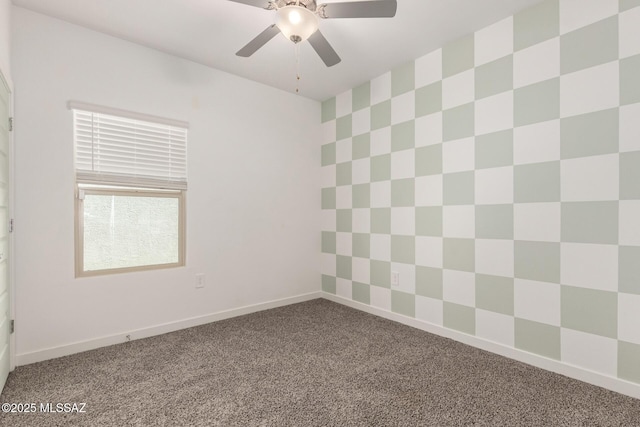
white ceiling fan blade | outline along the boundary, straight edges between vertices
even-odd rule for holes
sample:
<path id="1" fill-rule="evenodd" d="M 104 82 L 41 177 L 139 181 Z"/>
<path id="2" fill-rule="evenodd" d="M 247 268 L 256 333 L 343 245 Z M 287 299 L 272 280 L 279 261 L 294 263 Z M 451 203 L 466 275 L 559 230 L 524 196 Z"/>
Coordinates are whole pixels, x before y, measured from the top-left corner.
<path id="1" fill-rule="evenodd" d="M 323 35 L 318 29 L 315 33 L 310 36 L 308 40 L 311 45 L 323 61 L 327 67 L 333 66 L 339 63 L 341 59 Z"/>
<path id="2" fill-rule="evenodd" d="M 266 29 L 236 53 L 237 56 L 248 57 L 252 55 L 269 41 L 277 34 L 280 33 L 279 28 L 274 24 Z"/>
<path id="3" fill-rule="evenodd" d="M 324 12 L 322 16 L 328 19 L 337 18 L 372 18 L 395 17 L 397 9 L 397 0 L 372 0 L 370 1 L 362 1 L 344 2 L 324 4 L 320 6 Z"/>
<path id="4" fill-rule="evenodd" d="M 268 0 L 228 0 L 233 2 L 240 3 L 252 6 L 259 7 L 264 9 L 268 9 L 270 5 L 270 1 Z"/>

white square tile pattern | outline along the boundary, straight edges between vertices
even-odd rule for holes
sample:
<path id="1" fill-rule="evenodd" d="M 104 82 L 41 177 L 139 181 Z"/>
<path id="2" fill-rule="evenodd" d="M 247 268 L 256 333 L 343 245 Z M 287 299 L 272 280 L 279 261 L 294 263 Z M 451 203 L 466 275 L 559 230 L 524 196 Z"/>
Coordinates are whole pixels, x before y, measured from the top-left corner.
<path id="1" fill-rule="evenodd" d="M 486 239 L 475 239 L 475 252 L 476 256 L 475 263 L 475 269 L 477 273 L 507 277 L 514 277 L 514 244 L 512 240 Z"/>
<path id="2" fill-rule="evenodd" d="M 508 17 L 490 26 L 476 32 L 474 41 L 475 51 L 475 65 L 479 66 L 513 53 L 513 17 Z"/>
<path id="3" fill-rule="evenodd" d="M 620 14 L 619 18 L 620 58 L 626 58 L 635 55 L 640 54 L 640 8 L 635 7 Z"/>
<path id="4" fill-rule="evenodd" d="M 411 91 L 392 98 L 391 123 L 393 125 L 415 119 L 415 91 Z"/>
<path id="5" fill-rule="evenodd" d="M 550 203 L 527 203 L 514 205 L 514 240 L 533 241 L 560 242 L 561 226 L 561 204 L 552 202 Z"/>
<path id="6" fill-rule="evenodd" d="M 597 289 L 607 291 L 617 291 L 618 287 L 618 248 L 614 245 L 584 244 L 573 243 L 561 243 L 561 257 L 562 261 L 561 278 L 562 284 L 592 289 Z"/>
<path id="7" fill-rule="evenodd" d="M 568 117 L 618 107 L 619 103 L 619 69 L 618 60 L 561 76 L 560 81 L 560 111 L 561 117 Z"/>
<path id="8" fill-rule="evenodd" d="M 415 235 L 415 208 L 411 207 L 395 207 L 391 209 L 391 235 Z"/>
<path id="9" fill-rule="evenodd" d="M 443 143 L 442 111 L 418 118 L 415 121 L 415 143 L 416 147 L 421 147 Z"/>
<path id="10" fill-rule="evenodd" d="M 560 34 L 564 34 L 586 26 L 615 15 L 618 13 L 618 0 L 564 0 L 560 2 Z"/>
<path id="11" fill-rule="evenodd" d="M 475 201 L 477 205 L 496 204 L 508 204 L 513 203 L 513 167 L 503 167 L 501 168 L 484 169 L 475 171 Z"/>
<path id="12" fill-rule="evenodd" d="M 475 139 L 472 137 L 447 142 L 443 144 L 442 152 L 443 173 L 450 173 L 474 170 L 475 164 Z"/>
<path id="13" fill-rule="evenodd" d="M 613 339 L 569 329 L 562 328 L 561 333 L 561 360 L 567 363 L 611 376 L 616 376 L 617 356 L 617 341 Z"/>
<path id="14" fill-rule="evenodd" d="M 463 205 L 461 206 L 443 206 L 443 236 L 449 238 L 475 238 L 475 207 L 472 205 Z"/>
<path id="15" fill-rule="evenodd" d="M 554 38 L 519 51 L 514 54 L 514 69 L 513 74 L 514 84 L 514 88 L 518 88 L 551 79 L 560 75 L 560 38 Z"/>
<path id="16" fill-rule="evenodd" d="M 443 239 L 439 237 L 430 237 L 416 236 L 416 248 L 415 253 L 416 261 L 416 265 L 438 268 L 442 268 L 443 264 Z"/>
<path id="17" fill-rule="evenodd" d="M 514 284 L 514 313 L 515 317 L 555 326 L 560 326 L 560 285 L 558 284 L 519 279 L 515 279 Z"/>
<path id="18" fill-rule="evenodd" d="M 441 326 L 443 322 L 443 301 L 441 300 L 417 295 L 415 298 L 415 311 L 416 319 L 436 325 Z"/>
<path id="19" fill-rule="evenodd" d="M 475 307 L 475 275 L 472 273 L 445 269 L 443 272 L 443 300 L 445 301 L 454 303 L 471 307 Z"/>
<path id="20" fill-rule="evenodd" d="M 416 89 L 441 80 L 442 78 L 442 49 L 439 49 L 419 58 L 415 62 L 415 83 Z"/>
<path id="21" fill-rule="evenodd" d="M 476 335 L 479 337 L 508 346 L 513 346 L 515 337 L 514 326 L 514 320 L 513 316 L 502 314 L 480 309 L 476 309 Z"/>
<path id="22" fill-rule="evenodd" d="M 551 120 L 520 127 L 514 128 L 514 164 L 516 165 L 536 163 L 559 160 L 560 158 L 560 143 L 561 139 L 560 126 L 560 120 Z"/>
<path id="23" fill-rule="evenodd" d="M 475 73 L 473 69 L 468 70 L 442 80 L 442 105 L 443 109 L 448 109 L 465 104 L 469 103 L 474 101 L 475 93 Z"/>
<path id="24" fill-rule="evenodd" d="M 476 101 L 475 106 L 475 131 L 476 135 L 482 135 L 513 128 L 514 118 L 514 110 L 513 91 L 508 91 Z"/>
<path id="25" fill-rule="evenodd" d="M 618 338 L 624 341 L 640 345 L 640 310 L 638 309 L 640 306 L 640 295 L 627 294 L 623 293 L 619 293 L 618 298 Z"/>
<path id="26" fill-rule="evenodd" d="M 563 160 L 561 164 L 561 197 L 562 201 L 594 201 L 615 200 L 619 200 L 619 158 L 618 154 L 610 154 L 612 155 L 594 156 L 567 160 Z"/>

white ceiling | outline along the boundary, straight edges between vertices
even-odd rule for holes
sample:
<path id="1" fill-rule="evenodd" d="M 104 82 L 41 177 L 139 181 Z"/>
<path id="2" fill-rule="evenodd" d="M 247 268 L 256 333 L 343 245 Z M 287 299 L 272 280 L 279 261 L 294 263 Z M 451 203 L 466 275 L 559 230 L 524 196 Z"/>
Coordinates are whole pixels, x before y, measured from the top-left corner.
<path id="1" fill-rule="evenodd" d="M 238 58 L 234 53 L 274 22 L 275 12 L 225 0 L 12 0 L 16 5 L 184 58 L 202 64 L 288 91 L 294 91 L 296 86 L 296 63 L 293 43 L 278 35 L 250 58 Z M 320 29 L 343 60 L 331 69 L 326 67 L 307 42 L 301 45 L 301 72 L 300 95 L 318 100 L 324 100 L 378 76 L 395 67 L 432 51 L 451 41 L 498 21 L 542 0 L 398 0 L 397 14 L 395 18 L 321 20 Z M 338 0 L 322 0 L 318 3 L 332 3 Z"/>

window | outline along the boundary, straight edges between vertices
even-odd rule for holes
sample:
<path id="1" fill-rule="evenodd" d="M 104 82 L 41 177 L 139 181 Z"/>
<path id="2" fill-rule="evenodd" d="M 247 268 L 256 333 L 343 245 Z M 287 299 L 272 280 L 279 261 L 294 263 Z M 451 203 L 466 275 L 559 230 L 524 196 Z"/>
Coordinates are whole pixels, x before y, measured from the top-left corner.
<path id="1" fill-rule="evenodd" d="M 185 258 L 185 195 L 187 187 L 186 160 L 187 123 L 72 102 L 69 107 L 73 110 L 74 127 L 76 190 L 76 276 L 82 276 L 182 266 Z"/>

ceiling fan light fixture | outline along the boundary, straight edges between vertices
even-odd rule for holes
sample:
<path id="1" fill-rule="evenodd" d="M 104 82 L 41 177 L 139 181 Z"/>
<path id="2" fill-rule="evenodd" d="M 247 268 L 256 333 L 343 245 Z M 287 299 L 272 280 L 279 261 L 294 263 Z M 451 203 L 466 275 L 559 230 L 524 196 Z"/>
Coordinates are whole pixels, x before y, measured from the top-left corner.
<path id="1" fill-rule="evenodd" d="M 303 42 L 318 30 L 318 17 L 313 12 L 303 7 L 294 5 L 290 5 L 278 9 L 276 13 L 276 25 L 284 36 L 295 43 Z"/>

